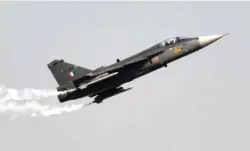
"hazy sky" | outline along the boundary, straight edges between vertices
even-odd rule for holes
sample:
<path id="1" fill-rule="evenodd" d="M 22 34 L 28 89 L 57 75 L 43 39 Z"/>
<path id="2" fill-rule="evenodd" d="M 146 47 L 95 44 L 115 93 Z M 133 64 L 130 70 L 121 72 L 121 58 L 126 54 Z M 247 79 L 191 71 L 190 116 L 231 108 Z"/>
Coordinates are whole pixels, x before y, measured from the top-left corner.
<path id="1" fill-rule="evenodd" d="M 32 118 L 22 117 L 12 120 L 5 114 L 0 114 L 0 150 L 7 151 L 45 151 L 51 151 L 55 150 L 64 151 L 80 151 L 84 150 L 93 151 L 182 151 L 233 151 L 237 150 L 246 151 L 250 150 L 249 144 L 250 138 L 250 123 L 249 119 L 250 111 L 250 77 L 249 67 L 250 63 L 249 36 L 250 21 L 248 14 L 250 14 L 250 3 L 222 2 L 130 2 L 74 2 L 46 2 L 6 3 L 0 2 L 0 52 L 1 84 L 19 89 L 27 87 L 42 88 L 56 88 L 57 84 L 47 67 L 47 63 L 54 59 L 60 59 L 93 69 L 105 65 L 115 62 L 116 58 L 122 59 L 149 47 L 166 38 L 174 36 L 194 36 L 214 34 L 230 33 L 230 35 L 196 53 L 170 64 L 168 68 L 164 68 L 130 83 L 133 90 L 106 100 L 101 105 L 93 105 L 72 113 L 58 116 Z M 57 97 L 50 97 L 51 103 L 58 103 Z"/>

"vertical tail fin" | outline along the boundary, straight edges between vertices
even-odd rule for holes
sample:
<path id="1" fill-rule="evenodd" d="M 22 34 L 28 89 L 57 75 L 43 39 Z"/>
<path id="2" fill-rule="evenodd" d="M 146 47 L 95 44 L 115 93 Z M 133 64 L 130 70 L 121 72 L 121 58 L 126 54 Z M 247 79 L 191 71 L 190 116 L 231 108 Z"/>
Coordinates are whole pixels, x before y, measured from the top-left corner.
<path id="1" fill-rule="evenodd" d="M 54 60 L 52 61 L 47 65 L 59 85 L 63 85 L 69 82 L 77 79 L 91 72 L 92 70 L 72 64 L 65 62 L 61 59 L 62 60 Z"/>

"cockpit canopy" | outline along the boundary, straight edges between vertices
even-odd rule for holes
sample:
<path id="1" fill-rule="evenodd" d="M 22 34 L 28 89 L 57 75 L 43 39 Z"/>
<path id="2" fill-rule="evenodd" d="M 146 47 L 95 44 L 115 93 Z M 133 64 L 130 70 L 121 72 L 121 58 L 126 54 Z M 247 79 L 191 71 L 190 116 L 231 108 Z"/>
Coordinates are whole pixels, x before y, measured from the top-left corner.
<path id="1" fill-rule="evenodd" d="M 173 37 L 169 38 L 161 42 L 161 45 L 166 46 L 171 44 L 175 44 L 182 41 L 189 39 L 188 37 Z"/>

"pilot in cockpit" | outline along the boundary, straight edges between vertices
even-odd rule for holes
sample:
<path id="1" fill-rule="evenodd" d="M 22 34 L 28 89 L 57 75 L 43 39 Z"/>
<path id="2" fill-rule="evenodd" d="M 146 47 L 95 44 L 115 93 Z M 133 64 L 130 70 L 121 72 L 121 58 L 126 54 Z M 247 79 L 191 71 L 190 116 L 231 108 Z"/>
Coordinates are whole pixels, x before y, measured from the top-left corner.
<path id="1" fill-rule="evenodd" d="M 165 42 L 165 46 L 172 44 L 175 44 L 177 42 L 177 38 L 170 38 L 169 40 L 168 38 Z"/>
<path id="2" fill-rule="evenodd" d="M 172 37 L 174 38 L 170 38 L 166 40 L 165 41 L 164 45 L 166 46 L 169 45 L 174 44 L 183 40 L 188 39 L 184 37 Z"/>

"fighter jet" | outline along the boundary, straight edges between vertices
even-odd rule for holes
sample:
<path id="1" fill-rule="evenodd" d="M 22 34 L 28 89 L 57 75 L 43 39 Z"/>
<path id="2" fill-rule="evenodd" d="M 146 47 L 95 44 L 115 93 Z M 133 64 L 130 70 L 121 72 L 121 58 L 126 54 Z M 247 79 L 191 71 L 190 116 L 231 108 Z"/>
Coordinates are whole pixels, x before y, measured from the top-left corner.
<path id="1" fill-rule="evenodd" d="M 95 97 L 92 103 L 101 103 L 103 100 L 126 91 L 131 90 L 131 88 L 123 88 L 123 84 L 130 82 L 140 77 L 150 73 L 163 67 L 167 67 L 170 63 L 174 61 L 197 51 L 205 47 L 221 38 L 227 34 L 221 35 L 214 35 L 195 37 L 172 37 L 162 41 L 136 54 L 122 60 L 118 59 L 114 63 L 107 66 L 102 66 L 98 68 L 93 70 L 66 62 L 62 59 L 56 59 L 52 61 L 47 65 L 56 80 L 58 84 L 57 91 L 61 91 L 66 93 L 60 93 L 57 97 L 61 103 L 67 101 L 77 99 L 84 97 Z"/>

